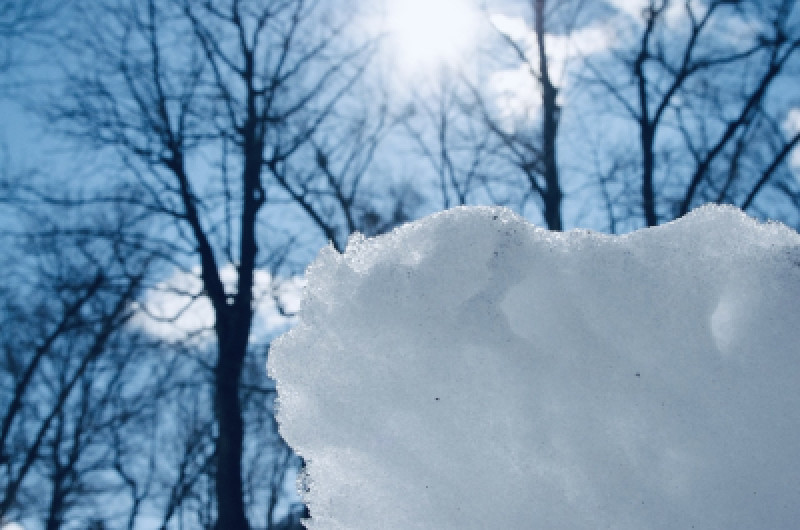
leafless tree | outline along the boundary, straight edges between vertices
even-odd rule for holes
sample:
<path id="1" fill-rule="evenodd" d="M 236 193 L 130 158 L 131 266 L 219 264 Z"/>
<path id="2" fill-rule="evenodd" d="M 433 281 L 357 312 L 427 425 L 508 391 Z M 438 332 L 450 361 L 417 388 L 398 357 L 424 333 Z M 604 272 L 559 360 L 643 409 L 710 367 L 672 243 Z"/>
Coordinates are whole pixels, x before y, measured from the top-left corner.
<path id="1" fill-rule="evenodd" d="M 546 35 L 549 11 L 553 9 L 554 3 L 546 0 L 535 0 L 531 2 L 533 26 L 535 37 L 535 55 L 531 56 L 530 51 L 506 33 L 501 32 L 502 37 L 538 84 L 541 98 L 541 128 L 536 136 L 507 131 L 487 114 L 486 121 L 507 147 L 516 165 L 525 175 L 534 194 L 541 202 L 542 211 L 546 226 L 553 231 L 563 229 L 562 208 L 563 193 L 557 158 L 557 138 L 561 112 L 561 108 L 557 102 L 558 90 L 552 77 L 546 39 Z"/>
<path id="2" fill-rule="evenodd" d="M 532 204 L 547 227 L 556 231 L 564 228 L 563 202 L 565 197 L 563 169 L 558 153 L 561 134 L 562 108 L 561 84 L 565 82 L 567 67 L 556 63 L 550 39 L 554 34 L 569 39 L 573 31 L 585 23 L 586 2 L 578 0 L 566 2 L 532 0 L 503 4 L 501 11 L 510 9 L 511 15 L 502 15 L 490 4 L 484 12 L 491 29 L 491 39 L 480 45 L 482 61 L 470 61 L 439 79 L 434 90 L 421 91 L 414 101 L 413 112 L 406 121 L 406 128 L 417 150 L 431 166 L 438 178 L 442 206 L 480 202 L 503 204 L 524 212 Z M 531 93 L 512 95 L 511 99 L 525 100 L 526 114 L 504 103 L 506 96 L 498 93 L 493 81 L 496 72 L 522 74 L 530 81 Z M 523 91 L 523 86 L 515 86 L 514 91 Z"/>
<path id="3" fill-rule="evenodd" d="M 3 383 L 0 398 L 0 518 L 33 517 L 49 529 L 59 528 L 73 511 L 96 503 L 100 495 L 110 495 L 118 489 L 119 481 L 108 482 L 106 492 L 100 486 L 102 473 L 113 473 L 112 461 L 108 456 L 114 449 L 111 432 L 120 437 L 143 416 L 142 406 L 156 397 L 148 383 L 132 392 L 126 384 L 145 368 L 150 346 L 127 329 L 148 264 L 135 255 L 124 256 L 114 253 L 114 243 L 68 234 L 63 225 L 48 224 L 44 217 L 36 217 L 36 231 L 11 233 L 4 231 L 4 246 L 14 258 L 3 262 L 3 276 L 14 280 L 3 294 L 3 328 L 0 373 Z"/>
<path id="4" fill-rule="evenodd" d="M 411 140 L 413 157 L 423 159 L 435 175 L 439 207 L 445 209 L 455 206 L 478 203 L 475 197 L 486 184 L 487 167 L 494 144 L 492 134 L 480 121 L 471 118 L 470 105 L 471 95 L 457 76 L 442 75 L 433 80 L 434 88 L 416 91 L 400 118 L 406 133 Z"/>
<path id="5" fill-rule="evenodd" d="M 752 2 L 741 0 L 716 0 L 706 3 L 651 0 L 634 25 L 635 43 L 625 42 L 613 52 L 616 64 L 599 61 L 587 62 L 595 79 L 625 112 L 637 130 L 640 158 L 640 212 L 646 226 L 652 226 L 685 214 L 693 207 L 704 202 L 727 202 L 749 210 L 756 197 L 769 182 L 784 183 L 779 176 L 788 155 L 798 142 L 797 132 L 787 134 L 780 124 L 787 110 L 787 80 L 796 75 L 800 37 L 795 1 Z M 732 39 L 725 32 L 741 32 L 741 38 Z"/>
<path id="6" fill-rule="evenodd" d="M 346 33 L 350 17 L 343 5 L 311 0 L 239 0 L 199 3 L 186 0 L 149 0 L 145 2 L 121 1 L 98 2 L 75 17 L 83 23 L 72 44 L 78 56 L 92 59 L 68 64 L 71 89 L 52 107 L 52 115 L 73 137 L 107 149 L 126 163 L 123 179 L 132 179 L 102 199 L 112 203 L 132 205 L 148 213 L 149 237 L 144 243 L 177 268 L 188 271 L 199 263 L 202 293 L 214 310 L 215 353 L 209 365 L 213 435 L 201 421 L 200 433 L 189 431 L 185 448 L 214 459 L 198 467 L 182 468 L 167 506 L 174 511 L 202 472 L 213 478 L 215 528 L 249 528 L 248 508 L 255 514 L 242 465 L 246 449 L 248 395 L 242 375 L 255 351 L 250 337 L 253 325 L 255 275 L 260 268 L 277 274 L 298 238 L 308 238 L 308 230 L 296 235 L 287 218 L 300 219 L 305 227 L 315 227 L 318 237 L 342 249 L 349 234 L 368 219 L 370 201 L 363 179 L 384 129 L 386 111 L 342 115 L 346 103 L 368 64 L 374 45 Z M 235 282 L 227 284 L 221 272 L 226 266 L 235 271 Z M 210 438 L 214 448 L 191 445 Z M 262 406 L 273 398 L 262 393 Z M 260 410 L 269 423 L 268 406 Z M 264 441 L 252 439 L 252 448 Z"/>
<path id="7" fill-rule="evenodd" d="M 501 115 L 496 105 L 476 84 L 472 84 L 472 94 L 481 121 L 494 136 L 498 144 L 495 155 L 521 176 L 526 185 L 517 187 L 526 190 L 523 201 L 534 200 L 547 227 L 553 230 L 562 230 L 564 226 L 563 210 L 564 188 L 562 170 L 558 155 L 559 135 L 562 113 L 559 83 L 565 80 L 557 80 L 548 38 L 555 34 L 569 36 L 582 20 L 581 13 L 585 7 L 585 2 L 549 2 L 545 0 L 533 0 L 520 3 L 528 7 L 526 21 L 528 32 L 520 35 L 513 34 L 492 20 L 500 44 L 490 47 L 492 55 L 502 57 L 503 67 L 526 71 L 536 88 L 536 94 L 528 96 L 537 101 L 536 124 L 528 120 L 509 120 Z"/>

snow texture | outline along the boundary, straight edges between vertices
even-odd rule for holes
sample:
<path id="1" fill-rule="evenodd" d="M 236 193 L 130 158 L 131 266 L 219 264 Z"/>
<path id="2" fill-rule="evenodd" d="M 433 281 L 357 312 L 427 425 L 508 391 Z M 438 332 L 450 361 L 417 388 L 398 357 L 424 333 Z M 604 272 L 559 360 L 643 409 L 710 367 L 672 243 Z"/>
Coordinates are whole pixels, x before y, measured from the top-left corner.
<path id="1" fill-rule="evenodd" d="M 671 224 L 618 237 L 583 231 L 554 233 L 535 227 L 504 208 L 461 208 L 438 214 L 374 239 L 352 238 L 345 255 L 326 248 L 310 267 L 300 323 L 273 346 L 269 369 L 278 382 L 280 426 L 284 438 L 308 461 L 304 497 L 310 504 L 312 529 L 434 529 L 539 528 L 556 529 L 797 528 L 800 516 L 800 235 L 779 224 L 760 224 L 731 207 L 705 207 Z"/>

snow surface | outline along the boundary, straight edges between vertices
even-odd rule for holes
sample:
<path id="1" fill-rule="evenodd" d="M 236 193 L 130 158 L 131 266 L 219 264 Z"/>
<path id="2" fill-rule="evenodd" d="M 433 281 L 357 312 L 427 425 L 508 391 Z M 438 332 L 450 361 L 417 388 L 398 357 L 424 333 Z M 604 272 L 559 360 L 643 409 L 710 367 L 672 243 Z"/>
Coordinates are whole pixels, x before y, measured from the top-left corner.
<path id="1" fill-rule="evenodd" d="M 328 247 L 310 267 L 300 323 L 272 346 L 269 369 L 278 382 L 280 432 L 308 462 L 305 497 L 313 514 L 308 528 L 391 528 L 706 529 L 798 528 L 800 506 L 800 235 L 779 224 L 760 224 L 731 207 L 704 207 L 674 223 L 618 237 L 580 231 L 559 234 L 539 229 L 505 209 L 462 208 L 435 215 L 375 239 L 353 238 L 343 256 Z"/>

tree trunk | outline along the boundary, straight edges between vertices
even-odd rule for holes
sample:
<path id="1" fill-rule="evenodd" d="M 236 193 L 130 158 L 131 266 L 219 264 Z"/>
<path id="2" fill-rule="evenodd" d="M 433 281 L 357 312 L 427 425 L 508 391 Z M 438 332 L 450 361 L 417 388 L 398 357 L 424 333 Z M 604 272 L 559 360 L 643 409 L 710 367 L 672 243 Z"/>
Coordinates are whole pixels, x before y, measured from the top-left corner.
<path id="1" fill-rule="evenodd" d="M 535 4 L 535 29 L 537 37 L 543 102 L 542 133 L 544 160 L 544 177 L 546 185 L 546 189 L 543 197 L 545 222 L 550 230 L 561 231 L 563 227 L 561 211 L 561 205 L 563 198 L 563 193 L 560 186 L 556 152 L 557 133 L 559 124 L 560 112 L 557 102 L 558 89 L 554 86 L 549 75 L 548 59 L 545 47 L 545 29 L 544 25 L 545 11 L 545 0 L 537 0 Z"/>
<path id="2" fill-rule="evenodd" d="M 241 461 L 243 450 L 244 427 L 239 392 L 239 386 L 242 368 L 247 349 L 247 342 L 249 331 L 249 323 L 239 323 L 235 317 L 232 307 L 226 314 L 218 318 L 218 331 L 219 357 L 215 373 L 214 409 L 218 426 L 216 489 L 218 507 L 217 530 L 248 530 L 249 526 L 244 507 Z"/>
<path id="3" fill-rule="evenodd" d="M 649 124 L 647 125 L 642 125 L 641 134 L 642 158 L 642 201 L 646 226 L 651 227 L 656 226 L 658 222 L 655 203 L 654 172 L 654 166 L 655 162 L 653 140 L 653 132 Z"/>

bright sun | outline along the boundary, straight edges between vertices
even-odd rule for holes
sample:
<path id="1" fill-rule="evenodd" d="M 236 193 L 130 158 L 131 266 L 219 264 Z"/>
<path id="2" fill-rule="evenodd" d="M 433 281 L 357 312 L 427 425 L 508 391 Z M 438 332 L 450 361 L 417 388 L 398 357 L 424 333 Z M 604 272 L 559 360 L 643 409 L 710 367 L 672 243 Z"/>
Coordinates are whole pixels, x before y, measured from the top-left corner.
<path id="1" fill-rule="evenodd" d="M 456 64 L 461 61 L 474 43 L 477 33 L 479 13 L 469 0 L 388 0 L 387 15 L 387 32 L 393 52 L 404 70 L 413 72 L 426 71 L 439 66 Z"/>

